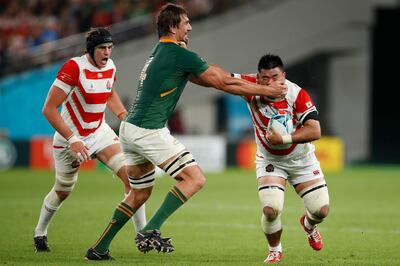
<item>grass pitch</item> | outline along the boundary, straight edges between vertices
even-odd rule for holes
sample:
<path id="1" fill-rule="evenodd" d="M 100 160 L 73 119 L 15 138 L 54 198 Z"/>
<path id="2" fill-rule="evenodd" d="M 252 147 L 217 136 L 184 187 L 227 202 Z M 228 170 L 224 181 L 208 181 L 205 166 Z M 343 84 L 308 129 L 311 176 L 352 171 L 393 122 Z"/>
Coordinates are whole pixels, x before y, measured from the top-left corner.
<path id="1" fill-rule="evenodd" d="M 282 240 L 284 258 L 279 265 L 400 265 L 400 256 L 398 250 L 400 246 L 400 167 L 357 167 L 347 169 L 340 173 L 326 173 L 331 202 L 331 211 L 327 220 L 319 226 L 325 245 L 324 249 L 318 252 L 311 250 L 298 221 L 303 211 L 302 203 L 292 188 L 287 187 L 284 211 L 282 219 L 284 228 Z M 108 264 L 120 265 L 261 265 L 266 255 L 266 242 L 260 228 L 260 210 L 254 172 L 235 169 L 230 169 L 222 174 L 208 174 L 206 187 L 173 215 L 162 227 L 163 236 L 172 236 L 176 250 L 173 254 L 160 254 L 153 252 L 146 254 L 139 253 L 134 245 L 134 229 L 130 221 L 117 236 L 111 246 L 111 253 L 117 260 Z M 115 207 L 122 198 L 122 184 L 107 171 L 81 172 L 78 183 L 73 193 L 55 216 L 49 229 L 48 236 L 52 252 L 45 254 L 34 254 L 33 249 L 33 231 L 37 221 L 42 201 L 53 183 L 53 171 L 33 171 L 25 169 L 14 169 L 6 172 L 0 172 L 0 264 L 7 265 L 89 265 L 83 258 L 88 247 L 94 243 L 108 223 Z M 158 207 L 168 190 L 175 182 L 168 177 L 160 177 L 157 181 L 153 194 L 147 205 L 148 218 Z"/>

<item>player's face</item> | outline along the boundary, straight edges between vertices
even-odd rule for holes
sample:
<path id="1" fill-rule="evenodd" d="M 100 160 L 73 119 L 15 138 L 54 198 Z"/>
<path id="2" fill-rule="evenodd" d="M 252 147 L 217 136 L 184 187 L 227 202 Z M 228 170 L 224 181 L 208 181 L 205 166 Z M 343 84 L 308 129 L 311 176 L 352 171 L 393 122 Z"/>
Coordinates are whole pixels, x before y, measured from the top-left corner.
<path id="1" fill-rule="evenodd" d="M 101 68 L 105 67 L 108 61 L 108 60 L 111 56 L 113 45 L 112 43 L 106 43 L 96 46 L 94 56 L 95 54 L 95 60 L 98 67 Z"/>
<path id="2" fill-rule="evenodd" d="M 269 85 L 273 82 L 277 81 L 280 82 L 284 82 L 286 77 L 286 72 L 282 71 L 283 70 L 278 67 L 274 67 L 276 68 L 268 69 L 261 69 L 261 70 L 257 75 L 258 83 L 264 85 Z"/>
<path id="3" fill-rule="evenodd" d="M 192 29 L 189 18 L 188 19 L 187 15 L 182 15 L 181 18 L 181 20 L 176 31 L 176 38 L 178 42 L 184 41 L 182 42 L 188 43 L 189 39 L 189 33 Z"/>

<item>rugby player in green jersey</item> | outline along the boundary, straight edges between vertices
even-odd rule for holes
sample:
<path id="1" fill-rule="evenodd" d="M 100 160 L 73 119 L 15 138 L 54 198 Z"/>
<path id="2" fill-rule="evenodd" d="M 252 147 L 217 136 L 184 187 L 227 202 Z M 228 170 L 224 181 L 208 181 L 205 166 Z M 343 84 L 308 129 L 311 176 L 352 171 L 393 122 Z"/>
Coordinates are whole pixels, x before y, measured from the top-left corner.
<path id="1" fill-rule="evenodd" d="M 143 229 L 137 233 L 135 240 L 139 251 L 147 252 L 153 249 L 168 253 L 174 250 L 171 239 L 161 237 L 160 228 L 167 218 L 205 185 L 205 176 L 192 155 L 181 143 L 170 134 L 166 124 L 174 109 L 187 82 L 190 81 L 203 86 L 212 87 L 230 93 L 240 95 L 257 95 L 277 98 L 286 95 L 287 87 L 283 82 L 277 82 L 267 86 L 251 83 L 245 80 L 233 78 L 228 72 L 217 66 L 208 64 L 194 52 L 185 49 L 191 27 L 186 10 L 182 6 L 171 4 L 165 4 L 161 9 L 157 18 L 158 35 L 160 39 L 152 51 L 144 66 L 140 75 L 136 98 L 125 120 L 120 127 L 120 140 L 125 155 L 131 191 L 116 208 L 110 222 L 98 240 L 86 253 L 86 258 L 90 260 L 113 260 L 109 253 L 109 247 L 112 240 L 117 233 L 142 204 L 148 199 L 155 183 L 155 166 L 159 167 L 176 180 L 177 184 L 167 193 L 164 201 Z"/>

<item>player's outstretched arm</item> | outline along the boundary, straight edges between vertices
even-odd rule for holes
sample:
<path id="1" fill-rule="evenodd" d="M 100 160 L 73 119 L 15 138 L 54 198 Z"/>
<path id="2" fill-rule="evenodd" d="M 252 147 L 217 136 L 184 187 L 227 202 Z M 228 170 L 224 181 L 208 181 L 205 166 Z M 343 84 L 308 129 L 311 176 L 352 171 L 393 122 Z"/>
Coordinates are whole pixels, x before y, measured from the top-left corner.
<path id="1" fill-rule="evenodd" d="M 190 80 L 197 84 L 204 86 L 210 86 L 223 91 L 233 94 L 246 96 L 247 95 L 254 95 L 267 96 L 273 98 L 278 98 L 286 95 L 287 90 L 287 86 L 283 83 L 274 83 L 269 86 L 261 85 L 249 82 L 248 81 L 231 77 L 230 73 L 219 67 L 214 65 L 210 65 L 207 70 L 197 77 Z"/>
<path id="2" fill-rule="evenodd" d="M 123 120 L 127 114 L 127 111 L 122 102 L 116 90 L 114 89 L 113 89 L 109 98 L 107 102 L 107 106 L 119 120 Z"/>

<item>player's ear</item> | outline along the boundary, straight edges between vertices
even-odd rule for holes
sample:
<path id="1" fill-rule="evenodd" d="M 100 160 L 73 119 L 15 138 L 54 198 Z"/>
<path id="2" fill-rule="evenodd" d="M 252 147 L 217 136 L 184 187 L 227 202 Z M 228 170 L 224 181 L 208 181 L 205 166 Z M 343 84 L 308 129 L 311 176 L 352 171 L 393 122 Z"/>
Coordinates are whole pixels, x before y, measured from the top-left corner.
<path id="1" fill-rule="evenodd" d="M 176 34 L 177 30 L 177 27 L 169 26 L 169 30 L 172 34 Z"/>

